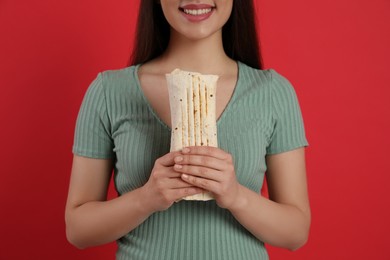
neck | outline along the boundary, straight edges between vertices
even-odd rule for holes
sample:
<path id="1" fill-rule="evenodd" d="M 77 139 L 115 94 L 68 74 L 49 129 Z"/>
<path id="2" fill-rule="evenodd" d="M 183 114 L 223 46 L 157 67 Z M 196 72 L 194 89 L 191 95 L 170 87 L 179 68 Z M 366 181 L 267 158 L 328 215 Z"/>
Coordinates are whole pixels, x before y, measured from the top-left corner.
<path id="1" fill-rule="evenodd" d="M 179 68 L 183 70 L 192 71 L 208 74 L 216 74 L 220 75 L 226 73 L 226 68 L 234 63 L 229 57 L 225 54 L 222 41 L 222 32 L 220 31 L 209 37 L 202 39 L 192 40 L 179 35 L 172 30 L 169 45 L 167 49 L 161 57 L 172 69 Z"/>

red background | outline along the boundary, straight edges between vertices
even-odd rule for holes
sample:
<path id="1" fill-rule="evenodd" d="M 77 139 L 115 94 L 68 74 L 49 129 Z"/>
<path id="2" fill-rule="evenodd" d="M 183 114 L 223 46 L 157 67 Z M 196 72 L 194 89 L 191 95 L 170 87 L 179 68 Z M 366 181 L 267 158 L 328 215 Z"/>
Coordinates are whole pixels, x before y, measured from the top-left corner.
<path id="1" fill-rule="evenodd" d="M 390 259 L 388 247 L 390 228 L 389 192 L 390 170 L 389 150 L 390 142 L 390 72 L 390 2 L 386 0 L 335 0 L 331 1 L 287 0 L 260 0 L 257 5 L 264 60 L 267 68 L 274 68 L 289 79 L 295 87 L 300 100 L 310 146 L 307 150 L 307 166 L 313 219 L 310 239 L 306 246 L 296 252 L 269 247 L 271 259 Z M 71 150 L 75 120 L 84 92 L 97 73 L 103 70 L 121 68 L 126 65 L 132 45 L 138 1 L 120 0 L 113 1 L 91 0 L 76 1 L 52 0 L 29 1 L 0 0 L 0 135 L 1 141 L 0 158 L 1 162 L 0 197 L 0 259 L 114 259 L 115 244 L 80 251 L 68 244 L 65 237 L 64 212 L 72 157 Z"/>

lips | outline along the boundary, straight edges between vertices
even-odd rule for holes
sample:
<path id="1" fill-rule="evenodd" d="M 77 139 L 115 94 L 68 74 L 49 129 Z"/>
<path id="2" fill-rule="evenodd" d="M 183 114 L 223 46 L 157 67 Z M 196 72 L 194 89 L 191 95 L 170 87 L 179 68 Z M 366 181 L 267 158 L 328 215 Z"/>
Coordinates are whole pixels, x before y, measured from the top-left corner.
<path id="1" fill-rule="evenodd" d="M 206 9 L 183 9 L 183 12 L 187 14 L 194 15 L 203 15 L 208 13 L 211 12 L 212 8 L 208 8 Z"/>
<path id="2" fill-rule="evenodd" d="M 191 22 L 199 22 L 205 20 L 211 16 L 215 8 L 216 7 L 211 5 L 205 4 L 190 4 L 179 7 L 179 10 L 183 13 L 184 17 L 188 19 Z"/>

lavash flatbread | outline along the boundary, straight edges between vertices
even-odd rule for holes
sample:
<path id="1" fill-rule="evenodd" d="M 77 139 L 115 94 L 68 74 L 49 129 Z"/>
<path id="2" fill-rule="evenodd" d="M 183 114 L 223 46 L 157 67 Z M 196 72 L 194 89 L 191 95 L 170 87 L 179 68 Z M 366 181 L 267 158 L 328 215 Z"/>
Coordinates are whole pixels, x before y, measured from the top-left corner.
<path id="1" fill-rule="evenodd" d="M 218 75 L 204 75 L 199 73 L 180 70 L 176 69 L 169 74 L 166 74 L 169 95 L 172 127 L 171 144 L 170 151 L 178 151 L 187 146 L 209 146 L 218 147 L 217 135 L 216 114 L 216 91 Z M 208 200 L 213 199 L 210 193 L 202 193 L 196 195 L 185 197 L 186 200 Z"/>

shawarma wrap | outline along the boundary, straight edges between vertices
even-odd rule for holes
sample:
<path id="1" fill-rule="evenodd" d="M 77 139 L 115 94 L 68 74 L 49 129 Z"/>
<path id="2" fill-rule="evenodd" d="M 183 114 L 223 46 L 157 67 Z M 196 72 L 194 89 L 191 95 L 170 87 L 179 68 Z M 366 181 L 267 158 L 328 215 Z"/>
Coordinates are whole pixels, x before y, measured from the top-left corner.
<path id="1" fill-rule="evenodd" d="M 178 151 L 187 146 L 211 146 L 218 147 L 217 136 L 216 113 L 216 91 L 218 75 L 203 75 L 199 73 L 180 70 L 176 69 L 166 76 L 169 94 L 172 127 L 171 144 L 170 151 Z M 210 193 L 203 193 L 186 197 L 185 200 L 208 200 L 213 199 Z"/>

